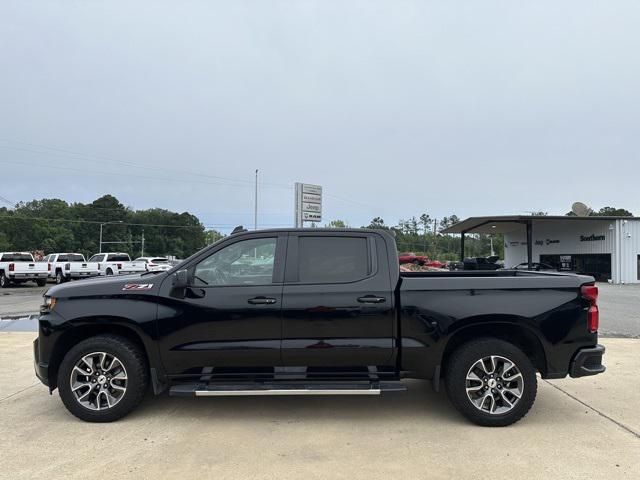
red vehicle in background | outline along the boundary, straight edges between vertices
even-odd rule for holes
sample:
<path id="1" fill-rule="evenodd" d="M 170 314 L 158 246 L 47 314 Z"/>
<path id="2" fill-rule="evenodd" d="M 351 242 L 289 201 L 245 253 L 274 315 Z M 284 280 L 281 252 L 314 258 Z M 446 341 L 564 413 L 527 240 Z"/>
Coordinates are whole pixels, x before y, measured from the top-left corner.
<path id="1" fill-rule="evenodd" d="M 398 254 L 400 264 L 406 264 L 411 263 L 415 265 L 425 266 L 429 267 L 438 268 L 446 268 L 446 263 L 439 261 L 435 260 L 431 260 L 425 256 L 417 255 L 412 252 L 404 252 Z"/>
<path id="2" fill-rule="evenodd" d="M 430 260 L 432 261 L 427 261 L 424 265 L 428 267 L 444 269 L 445 268 L 447 268 L 447 263 L 436 260 Z"/>
<path id="3" fill-rule="evenodd" d="M 426 265 L 429 261 L 428 257 L 417 255 L 412 252 L 404 252 L 398 254 L 399 262 L 401 264 L 412 263 L 416 265 Z"/>

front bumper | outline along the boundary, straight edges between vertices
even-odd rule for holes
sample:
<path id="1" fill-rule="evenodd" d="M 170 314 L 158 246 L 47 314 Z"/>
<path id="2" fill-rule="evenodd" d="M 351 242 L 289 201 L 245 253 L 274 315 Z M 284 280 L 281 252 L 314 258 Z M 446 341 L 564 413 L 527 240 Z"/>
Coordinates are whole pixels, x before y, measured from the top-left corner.
<path id="1" fill-rule="evenodd" d="M 39 341 L 38 337 L 33 341 L 34 357 L 34 365 L 35 373 L 37 377 L 44 385 L 49 386 L 48 375 L 48 364 L 40 362 Z"/>
<path id="2" fill-rule="evenodd" d="M 599 344 L 593 347 L 589 347 L 578 350 L 571 361 L 569 373 L 572 378 L 595 375 L 602 373 L 607 369 L 602 363 L 602 357 L 605 352 L 605 347 Z"/>

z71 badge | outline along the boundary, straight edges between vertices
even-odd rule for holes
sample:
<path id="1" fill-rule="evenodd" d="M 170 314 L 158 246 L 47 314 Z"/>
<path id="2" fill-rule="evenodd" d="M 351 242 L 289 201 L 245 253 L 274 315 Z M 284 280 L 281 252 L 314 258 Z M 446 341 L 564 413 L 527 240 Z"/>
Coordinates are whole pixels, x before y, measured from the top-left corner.
<path id="1" fill-rule="evenodd" d="M 153 283 L 150 283 L 146 284 L 125 284 L 122 289 L 124 291 L 144 291 L 152 289 L 153 285 Z"/>

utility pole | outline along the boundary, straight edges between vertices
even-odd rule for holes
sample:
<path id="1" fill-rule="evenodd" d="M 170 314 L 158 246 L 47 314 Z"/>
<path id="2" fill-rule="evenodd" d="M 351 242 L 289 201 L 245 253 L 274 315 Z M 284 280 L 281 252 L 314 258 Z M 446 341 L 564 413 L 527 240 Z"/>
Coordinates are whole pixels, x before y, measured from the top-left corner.
<path id="1" fill-rule="evenodd" d="M 145 244 L 144 229 L 142 229 L 141 242 L 141 257 L 144 257 L 144 248 Z"/>
<path id="2" fill-rule="evenodd" d="M 437 254 L 437 219 L 434 218 L 433 225 L 433 258 L 435 261 Z"/>
<path id="3" fill-rule="evenodd" d="M 254 230 L 257 230 L 257 223 L 258 201 L 258 169 L 256 169 L 255 172 L 255 194 L 254 201 L 255 199 L 254 206 Z"/>

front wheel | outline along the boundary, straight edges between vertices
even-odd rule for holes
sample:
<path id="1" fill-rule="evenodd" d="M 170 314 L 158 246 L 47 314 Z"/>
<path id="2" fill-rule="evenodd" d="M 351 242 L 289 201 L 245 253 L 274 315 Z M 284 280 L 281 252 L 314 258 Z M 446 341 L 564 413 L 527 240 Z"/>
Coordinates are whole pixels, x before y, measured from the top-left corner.
<path id="1" fill-rule="evenodd" d="M 75 416 L 88 422 L 110 422 L 120 419 L 132 411 L 142 400 L 148 384 L 148 373 L 145 358 L 140 348 L 127 339 L 116 335 L 101 335 L 86 339 L 73 347 L 65 356 L 59 368 L 57 383 L 59 394 L 66 408 Z"/>
<path id="2" fill-rule="evenodd" d="M 451 402 L 463 415 L 476 424 L 495 427 L 506 426 L 518 421 L 529 411 L 535 400 L 537 389 L 536 372 L 529 358 L 515 345 L 496 338 L 482 338 L 462 345 L 456 349 L 450 357 L 446 368 L 445 379 L 447 392 Z"/>

